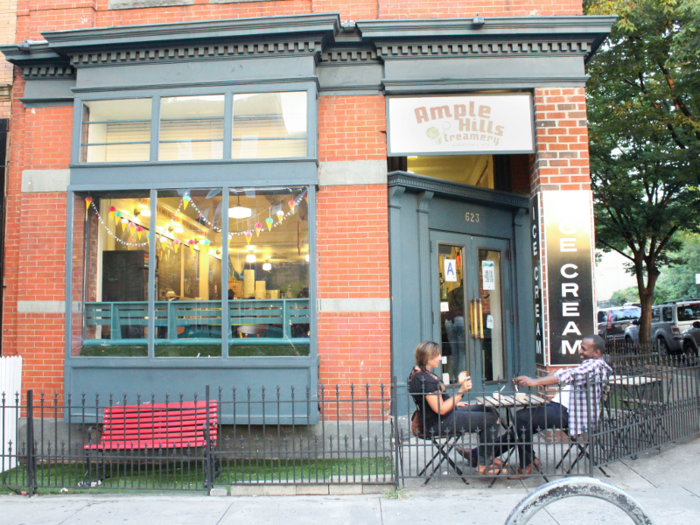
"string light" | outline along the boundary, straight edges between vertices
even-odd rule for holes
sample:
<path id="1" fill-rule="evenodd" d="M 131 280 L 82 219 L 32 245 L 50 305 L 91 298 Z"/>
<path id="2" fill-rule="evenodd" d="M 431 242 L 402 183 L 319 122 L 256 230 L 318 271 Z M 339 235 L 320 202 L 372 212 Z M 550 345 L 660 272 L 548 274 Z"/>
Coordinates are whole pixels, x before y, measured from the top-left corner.
<path id="1" fill-rule="evenodd" d="M 199 217 L 211 228 L 220 234 L 223 230 L 216 226 L 204 216 L 187 192 L 182 198 L 170 221 L 175 226 L 174 231 L 181 234 L 185 230 L 175 220 L 181 209 L 185 209 L 190 203 L 197 212 Z M 301 200 L 306 198 L 308 203 L 307 192 L 303 192 L 295 199 L 291 199 L 288 203 L 290 209 L 285 213 L 281 208 L 277 212 L 278 220 L 276 221 L 271 217 L 265 218 L 265 223 L 269 231 L 281 225 L 284 219 L 294 214 Z M 147 233 L 147 242 L 130 243 L 119 238 L 109 227 L 99 212 L 92 197 L 86 197 L 86 220 L 89 207 L 93 209 L 99 221 L 111 237 L 123 245 L 133 247 L 143 247 L 147 245 L 150 234 Z M 129 228 L 133 236 L 135 232 L 141 234 L 143 229 L 136 221 L 132 222 L 120 212 L 115 210 L 114 206 L 110 206 L 109 210 L 117 224 L 122 224 L 122 234 Z M 256 222 L 253 228 L 228 233 L 230 239 L 234 235 L 245 236 L 249 242 L 254 232 L 259 236 L 262 226 L 261 222 Z M 188 245 L 196 245 L 191 240 Z M 176 241 L 176 250 L 180 242 Z M 167 236 L 160 235 L 160 237 L 167 239 Z M 265 211 L 269 213 L 272 207 Z M 264 215 L 261 213 L 256 216 Z"/>

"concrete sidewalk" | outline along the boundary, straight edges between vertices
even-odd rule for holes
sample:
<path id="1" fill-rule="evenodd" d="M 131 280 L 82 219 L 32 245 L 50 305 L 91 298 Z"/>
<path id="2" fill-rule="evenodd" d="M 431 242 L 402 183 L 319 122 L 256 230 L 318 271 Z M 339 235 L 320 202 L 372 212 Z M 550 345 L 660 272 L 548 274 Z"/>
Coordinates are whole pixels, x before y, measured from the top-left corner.
<path id="1" fill-rule="evenodd" d="M 405 489 L 400 500 L 382 495 L 271 497 L 213 497 L 182 494 L 172 495 L 153 494 L 136 496 L 99 494 L 94 495 L 18 496 L 0 496 L 0 525 L 146 524 L 151 525 L 224 525 L 260 523 L 353 525 L 358 524 L 400 525 L 420 523 L 502 524 L 516 504 L 532 490 L 544 482 L 540 477 L 522 481 L 498 480 L 490 489 L 488 481 L 473 480 L 467 488 L 460 480 L 434 479 L 427 488 L 413 483 Z M 597 477 L 626 490 L 641 504 L 658 525 L 700 524 L 700 438 L 664 447 L 661 453 L 651 452 L 638 459 L 617 463 L 607 469 L 612 478 L 606 478 L 598 471 Z M 536 515 L 530 523 L 541 525 L 572 525 L 596 523 L 632 524 L 631 519 L 611 504 L 591 498 L 573 498 L 555 503 Z"/>

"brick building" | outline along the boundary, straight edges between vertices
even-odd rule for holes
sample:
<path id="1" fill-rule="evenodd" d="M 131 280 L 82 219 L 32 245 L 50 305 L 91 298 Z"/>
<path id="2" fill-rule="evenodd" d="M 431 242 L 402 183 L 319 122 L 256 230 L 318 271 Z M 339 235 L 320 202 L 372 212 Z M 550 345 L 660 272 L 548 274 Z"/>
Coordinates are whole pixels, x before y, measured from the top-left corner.
<path id="1" fill-rule="evenodd" d="M 24 356 L 24 387 L 67 394 L 193 390 L 209 385 L 308 387 L 386 383 L 407 376 L 416 343 L 428 339 L 441 340 L 445 357 L 441 372 L 450 378 L 466 369 L 480 388 L 494 388 L 515 374 L 574 363 L 581 334 L 593 332 L 591 193 L 588 167 L 584 64 L 609 33 L 612 17 L 582 17 L 581 0 L 496 2 L 280 0 L 272 3 L 231 0 L 91 0 L 46 2 L 18 0 L 16 44 L 1 49 L 15 66 L 7 211 L 2 354 Z"/>

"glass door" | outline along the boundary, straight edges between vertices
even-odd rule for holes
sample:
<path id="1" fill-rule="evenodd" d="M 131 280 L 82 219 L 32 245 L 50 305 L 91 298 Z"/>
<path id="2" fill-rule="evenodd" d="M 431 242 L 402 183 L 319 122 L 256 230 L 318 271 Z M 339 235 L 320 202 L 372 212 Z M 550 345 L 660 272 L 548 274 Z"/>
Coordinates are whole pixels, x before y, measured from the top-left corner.
<path id="1" fill-rule="evenodd" d="M 510 372 L 509 362 L 512 358 L 510 339 L 513 331 L 511 298 L 509 244 L 507 240 L 438 232 L 433 231 L 431 235 L 431 245 L 433 257 L 434 320 L 434 338 L 441 343 L 443 357 L 442 372 L 443 381 L 453 383 L 458 381 L 460 373 L 465 372 L 471 376 L 475 389 L 489 389 L 508 379 Z"/>

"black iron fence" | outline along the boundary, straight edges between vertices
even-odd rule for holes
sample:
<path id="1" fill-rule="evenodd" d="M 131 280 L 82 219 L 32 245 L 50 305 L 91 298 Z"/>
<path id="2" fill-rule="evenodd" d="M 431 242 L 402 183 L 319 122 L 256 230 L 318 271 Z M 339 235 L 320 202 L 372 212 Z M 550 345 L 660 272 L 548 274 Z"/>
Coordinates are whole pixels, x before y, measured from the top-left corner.
<path id="1" fill-rule="evenodd" d="M 58 395 L 37 394 L 30 390 L 23 396 L 3 396 L 0 402 L 0 422 L 7 413 L 18 422 L 12 436 L 1 427 L 0 434 L 3 444 L 0 485 L 29 495 L 39 489 L 51 491 L 102 490 L 174 490 L 203 491 L 215 486 L 256 485 L 380 485 L 396 483 L 392 456 L 391 389 L 382 385 L 377 387 L 363 386 L 321 387 L 317 393 L 306 389 L 207 389 L 204 395 L 154 396 L 99 396 L 61 399 Z"/>
<path id="2" fill-rule="evenodd" d="M 320 388 L 318 392 L 292 389 L 211 389 L 201 395 L 166 397 L 125 396 L 66 398 L 29 391 L 23 396 L 5 396 L 0 399 L 2 451 L 0 479 L 3 486 L 23 493 L 92 490 L 126 491 L 167 490 L 203 491 L 216 487 L 242 487 L 404 484 L 413 479 L 423 484 L 438 477 L 468 479 L 475 477 L 590 475 L 597 468 L 700 432 L 700 367 L 695 360 L 673 356 L 616 354 L 607 358 L 613 372 L 605 383 L 592 381 L 572 389 L 522 389 L 517 393 L 510 383 L 495 391 L 467 393 L 462 400 L 469 415 L 433 414 L 429 406 L 438 398 L 432 393 L 409 395 L 404 384 L 394 380 L 390 385 Z M 576 400 L 579 424 L 571 425 L 572 408 L 567 413 L 554 405 L 563 395 Z M 4 425 L 10 419 L 17 424 L 13 431 Z M 452 396 L 457 388 L 448 386 L 445 395 Z M 418 417 L 410 418 L 419 407 Z"/>

